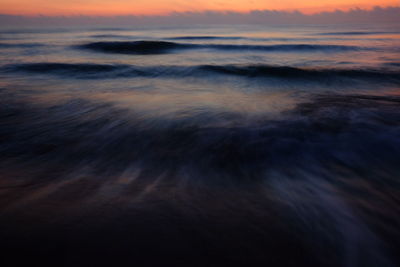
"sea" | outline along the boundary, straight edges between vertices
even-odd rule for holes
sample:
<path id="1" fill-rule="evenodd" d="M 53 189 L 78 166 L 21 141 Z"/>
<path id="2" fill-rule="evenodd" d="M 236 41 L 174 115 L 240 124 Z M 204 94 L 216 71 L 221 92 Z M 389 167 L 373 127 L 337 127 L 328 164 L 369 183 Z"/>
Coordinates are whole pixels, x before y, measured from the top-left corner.
<path id="1" fill-rule="evenodd" d="M 217 267 L 221 266 L 326 267 L 391 267 L 400 266 L 400 31 L 398 26 L 372 24 L 359 25 L 203 25 L 57 28 L 51 27 L 0 28 L 0 255 L 1 266 L 169 266 Z"/>

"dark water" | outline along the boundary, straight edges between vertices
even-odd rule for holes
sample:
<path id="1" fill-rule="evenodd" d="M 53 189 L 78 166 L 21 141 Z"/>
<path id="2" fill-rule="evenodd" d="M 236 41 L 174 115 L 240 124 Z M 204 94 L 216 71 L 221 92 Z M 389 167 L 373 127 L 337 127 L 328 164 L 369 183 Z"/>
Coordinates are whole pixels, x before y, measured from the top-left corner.
<path id="1" fill-rule="evenodd" d="M 3 29 L 0 33 L 0 265 L 5 266 L 132 266 L 336 266 L 352 267 L 399 266 L 400 259 L 400 31 L 391 26 L 262 27 L 258 26 L 119 29 Z"/>

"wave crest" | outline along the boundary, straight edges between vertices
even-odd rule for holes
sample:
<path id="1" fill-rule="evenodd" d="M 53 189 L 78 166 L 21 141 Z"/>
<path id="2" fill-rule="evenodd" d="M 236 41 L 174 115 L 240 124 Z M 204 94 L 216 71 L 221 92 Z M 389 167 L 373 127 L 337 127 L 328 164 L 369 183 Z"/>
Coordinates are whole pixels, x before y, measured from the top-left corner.
<path id="1" fill-rule="evenodd" d="M 264 78 L 285 79 L 285 81 L 302 81 L 322 83 L 325 82 L 339 82 L 344 80 L 348 82 L 355 81 L 364 81 L 380 83 L 400 84 L 400 71 L 381 69 L 337 69 L 315 68 L 300 68 L 288 66 L 254 65 L 221 65 L 169 66 L 141 66 L 122 64 L 100 64 L 78 63 L 27 63 L 25 64 L 13 64 L 4 66 L 2 70 L 6 72 L 24 72 L 36 74 L 49 74 L 64 77 L 86 78 L 97 79 L 127 77 L 159 77 L 174 78 L 197 77 L 203 77 L 205 73 L 209 75 L 225 75 L 236 76 L 246 78 Z"/>
<path id="2" fill-rule="evenodd" d="M 337 52 L 354 51 L 366 49 L 358 46 L 338 45 L 292 44 L 266 45 L 252 45 L 230 44 L 203 44 L 181 43 L 162 41 L 131 41 L 133 42 L 125 41 L 114 42 L 97 42 L 89 43 L 77 46 L 79 48 L 106 53 L 129 54 L 162 54 L 170 52 L 180 49 L 212 49 L 224 51 L 247 51 L 280 52 Z"/>

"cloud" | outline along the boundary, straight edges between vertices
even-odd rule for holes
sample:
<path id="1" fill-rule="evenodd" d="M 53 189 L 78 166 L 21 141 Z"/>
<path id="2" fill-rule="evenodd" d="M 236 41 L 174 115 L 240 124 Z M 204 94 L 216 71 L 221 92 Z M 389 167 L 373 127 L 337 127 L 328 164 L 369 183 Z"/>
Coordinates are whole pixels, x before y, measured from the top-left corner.
<path id="1" fill-rule="evenodd" d="M 370 10 L 354 8 L 348 11 L 342 11 L 338 10 L 313 14 L 305 14 L 298 11 L 289 12 L 285 11 L 267 10 L 255 10 L 245 13 L 226 11 L 222 12 L 218 11 L 190 12 L 175 12 L 167 15 L 137 16 L 130 15 L 126 16 L 26 16 L 0 15 L 0 25 L 5 26 L 56 26 L 96 26 L 100 25 L 104 26 L 161 25 L 177 25 L 200 24 L 320 24 L 343 23 L 400 23 L 400 7 L 376 7 Z"/>

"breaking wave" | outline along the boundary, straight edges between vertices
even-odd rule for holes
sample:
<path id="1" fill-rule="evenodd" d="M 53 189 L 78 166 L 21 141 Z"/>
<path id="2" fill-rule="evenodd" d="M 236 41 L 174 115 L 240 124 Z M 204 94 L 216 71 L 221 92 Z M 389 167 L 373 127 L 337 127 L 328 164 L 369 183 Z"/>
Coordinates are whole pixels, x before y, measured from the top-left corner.
<path id="1" fill-rule="evenodd" d="M 400 83 L 400 75 L 399 71 L 380 69 L 337 69 L 315 68 L 300 68 L 288 66 L 252 65 L 207 65 L 185 66 L 139 66 L 123 64 L 100 64 L 78 63 L 27 63 L 23 64 L 14 64 L 3 66 L 2 70 L 8 72 L 24 72 L 40 74 L 50 74 L 68 77 L 101 79 L 106 78 L 133 77 L 166 77 L 181 78 L 193 76 L 201 76 L 205 73 L 217 75 L 226 75 L 256 78 L 273 78 L 289 80 L 298 80 L 319 82 L 330 81 L 339 81 L 343 79 L 378 82 L 383 83 Z"/>

